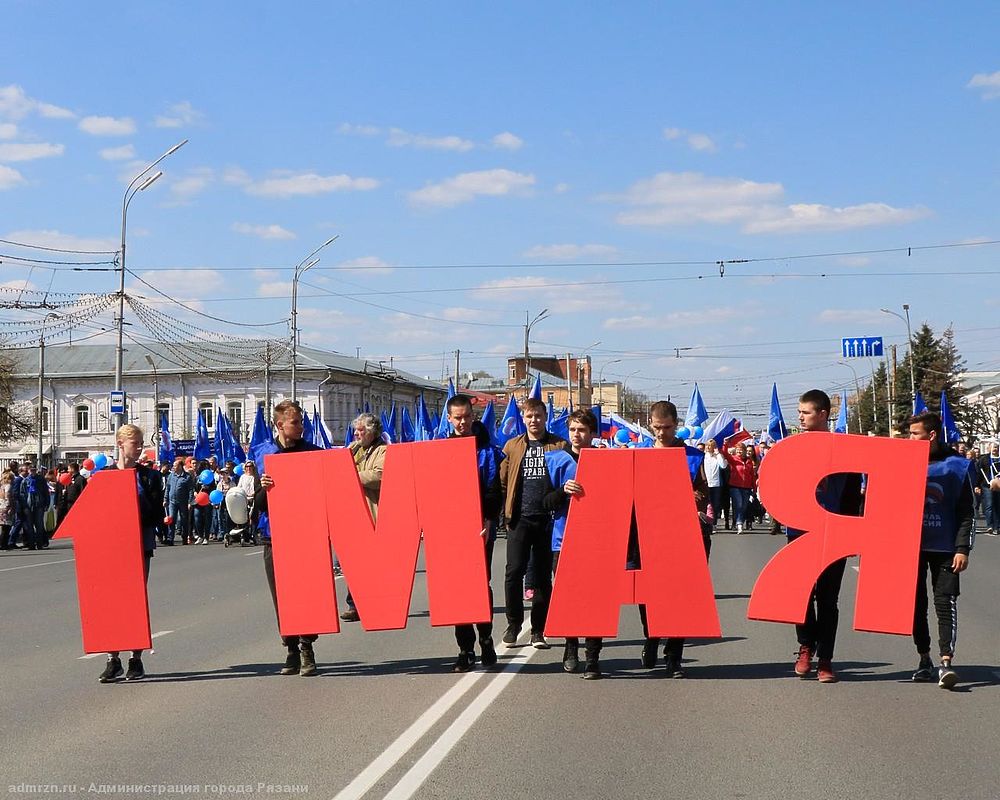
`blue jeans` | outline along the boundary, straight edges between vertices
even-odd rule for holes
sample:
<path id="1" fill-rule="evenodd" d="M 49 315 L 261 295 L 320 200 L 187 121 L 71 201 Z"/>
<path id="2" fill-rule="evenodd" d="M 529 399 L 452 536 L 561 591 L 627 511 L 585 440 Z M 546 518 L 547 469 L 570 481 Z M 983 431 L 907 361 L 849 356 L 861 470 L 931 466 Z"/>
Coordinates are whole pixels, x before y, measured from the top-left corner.
<path id="1" fill-rule="evenodd" d="M 734 487 L 730 486 L 730 493 L 733 505 L 733 514 L 737 525 L 745 525 L 747 509 L 749 503 L 750 489 L 744 488 Z"/>
<path id="2" fill-rule="evenodd" d="M 203 506 L 195 505 L 193 508 L 193 525 L 195 535 L 205 540 L 209 537 L 212 525 L 213 509 L 209 506 Z"/>
<path id="3" fill-rule="evenodd" d="M 172 518 L 173 522 L 167 529 L 166 541 L 173 542 L 176 535 L 179 535 L 182 541 L 190 537 L 191 531 L 191 521 L 190 508 L 187 503 L 179 504 L 175 502 L 170 502 L 168 510 L 168 515 Z"/>
<path id="4" fill-rule="evenodd" d="M 984 503 L 989 502 L 989 508 L 986 512 L 986 517 L 987 527 L 993 529 L 995 532 L 1000 531 L 1000 492 L 987 490 L 984 493 Z"/>

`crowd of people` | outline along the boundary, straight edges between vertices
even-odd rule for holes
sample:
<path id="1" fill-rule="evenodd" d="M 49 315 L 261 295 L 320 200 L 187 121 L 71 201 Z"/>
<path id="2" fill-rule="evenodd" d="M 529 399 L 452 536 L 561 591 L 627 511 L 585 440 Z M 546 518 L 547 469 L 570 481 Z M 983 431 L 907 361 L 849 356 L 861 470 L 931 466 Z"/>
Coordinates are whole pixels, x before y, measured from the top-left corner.
<path id="1" fill-rule="evenodd" d="M 548 650 L 544 627 L 571 502 L 587 490 L 577 479 L 576 468 L 581 451 L 595 444 L 600 425 L 590 410 L 580 409 L 568 415 L 568 441 L 546 430 L 547 409 L 539 399 L 526 398 L 521 409 L 526 432 L 496 448 L 488 430 L 475 418 L 471 398 L 458 393 L 447 401 L 450 437 L 472 437 L 476 443 L 484 555 L 489 583 L 494 543 L 501 526 L 507 533 L 504 597 L 506 625 L 501 641 L 511 647 L 520 639 L 525 620 L 525 579 L 531 566 L 530 646 Z M 925 507 L 913 635 L 919 659 L 913 681 L 933 681 L 950 690 L 958 679 L 952 665 L 956 643 L 959 576 L 966 568 L 973 541 L 976 508 L 984 509 L 988 534 L 1000 534 L 1000 448 L 994 445 L 986 456 L 961 446 L 954 450 L 943 441 L 940 417 L 926 411 L 908 419 L 907 435 L 931 442 L 927 478 L 937 489 Z M 246 527 L 262 538 L 265 573 L 277 617 L 278 609 L 267 499 L 276 482 L 262 470 L 264 455 L 317 450 L 317 446 L 303 439 L 303 410 L 288 399 L 274 407 L 274 438 L 242 465 L 180 458 L 159 468 L 144 462 L 142 430 L 127 424 L 118 431 L 116 468 L 137 470 L 146 570 L 156 544 L 203 543 L 225 538 L 232 524 L 227 512 L 228 496 L 238 495 L 251 521 Z M 655 448 L 685 448 L 707 561 L 718 525 L 742 535 L 767 515 L 756 498 L 758 467 L 769 445 L 718 443 L 711 439 L 695 447 L 677 438 L 678 410 L 669 400 L 652 404 L 649 417 Z M 45 548 L 50 534 L 86 485 L 77 463 L 47 473 L 24 463 L 0 478 L 0 521 L 3 547 Z M 839 617 L 838 600 L 847 559 L 838 559 L 817 578 L 803 624 L 796 626 L 798 648 L 793 670 L 802 679 L 815 675 L 824 684 L 839 680 L 832 664 Z M 386 446 L 378 416 L 366 413 L 355 418 L 350 449 L 373 520 L 377 519 Z M 491 621 L 454 628 L 459 653 L 452 671 L 461 672 L 498 663 Z M 864 475 L 839 474 L 826 477 L 817 489 L 817 502 L 833 514 L 863 514 Z M 314 634 L 281 637 L 287 654 L 280 674 L 310 676 L 317 672 Z M 829 430 L 830 399 L 823 391 L 811 390 L 799 398 L 799 427 L 804 433 Z M 101 682 L 144 677 L 140 651 L 133 653 L 126 672 L 117 653 L 110 654 Z M 683 678 L 683 638 L 667 638 L 661 653 L 668 676 Z M 650 635 L 644 606 L 638 607 L 645 638 L 639 663 L 653 669 L 660 660 L 660 641 Z M 585 638 L 583 678 L 601 679 L 600 638 Z M 939 664 L 934 668 L 928 626 L 928 576 L 938 623 Z M 570 674 L 580 669 L 579 640 L 566 639 L 562 665 Z M 638 535 L 633 519 L 626 568 L 641 569 Z M 771 518 L 767 531 L 786 534 L 790 542 L 803 534 Z M 360 619 L 348 588 L 344 621 Z"/>

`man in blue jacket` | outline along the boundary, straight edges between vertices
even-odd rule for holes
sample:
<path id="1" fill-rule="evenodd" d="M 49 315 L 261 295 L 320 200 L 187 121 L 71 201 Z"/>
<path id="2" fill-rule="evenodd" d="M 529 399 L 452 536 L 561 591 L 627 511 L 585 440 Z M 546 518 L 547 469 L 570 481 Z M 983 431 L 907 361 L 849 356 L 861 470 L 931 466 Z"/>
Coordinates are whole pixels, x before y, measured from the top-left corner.
<path id="1" fill-rule="evenodd" d="M 173 471 L 167 475 L 165 483 L 165 512 L 172 522 L 167 526 L 164 541 L 164 545 L 173 545 L 177 533 L 179 532 L 182 544 L 187 545 L 191 538 L 191 512 L 190 508 L 195 488 L 195 477 L 185 470 L 185 461 L 183 457 L 179 457 L 174 460 Z"/>
<path id="2" fill-rule="evenodd" d="M 48 534 L 45 529 L 44 520 L 50 497 L 44 470 L 40 468 L 29 467 L 28 471 L 21 482 L 19 489 L 21 516 L 26 549 L 37 550 L 48 548 Z"/>
<path id="3" fill-rule="evenodd" d="M 934 676 L 934 667 L 930 656 L 931 640 L 928 624 L 927 576 L 929 572 L 938 624 L 940 665 L 938 672 L 938 686 L 951 690 L 959 679 L 952 667 L 957 635 L 957 599 L 959 595 L 959 574 L 967 568 L 973 538 L 974 514 L 972 486 L 966 460 L 945 444 L 941 437 L 942 424 L 938 414 L 929 411 L 912 416 L 908 421 L 910 439 L 930 441 L 930 448 L 914 620 L 913 637 L 919 656 L 919 664 L 911 679 L 916 682 L 931 682 Z"/>
<path id="4" fill-rule="evenodd" d="M 482 516 L 482 532 L 487 572 L 487 582 L 491 581 L 492 561 L 498 519 L 502 502 L 499 477 L 499 465 L 503 457 L 499 450 L 492 445 L 488 431 L 480 422 L 475 420 L 471 398 L 462 394 L 457 394 L 447 401 L 447 418 L 453 429 L 448 438 L 475 436 L 476 443 L 479 485 Z M 455 635 L 459 650 L 459 655 L 452 669 L 455 673 L 468 672 L 475 664 L 474 647 L 477 635 L 481 650 L 481 661 L 484 667 L 491 667 L 498 662 L 492 635 L 492 620 L 481 623 L 455 626 Z M 491 611 L 493 606 L 493 590 L 489 585 L 489 599 Z"/>

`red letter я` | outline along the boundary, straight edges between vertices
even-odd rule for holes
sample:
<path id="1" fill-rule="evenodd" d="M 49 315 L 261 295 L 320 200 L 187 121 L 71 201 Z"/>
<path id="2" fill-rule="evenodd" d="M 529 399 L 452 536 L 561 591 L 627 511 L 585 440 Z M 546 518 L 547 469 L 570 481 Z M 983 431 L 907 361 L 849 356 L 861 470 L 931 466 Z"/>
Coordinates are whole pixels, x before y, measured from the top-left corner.
<path id="1" fill-rule="evenodd" d="M 851 555 L 860 555 L 854 626 L 856 630 L 909 635 L 912 631 L 915 592 L 928 454 L 928 442 L 815 432 L 786 438 L 773 447 L 761 465 L 759 486 L 762 503 L 776 519 L 804 533 L 779 551 L 768 563 L 757 579 L 748 607 L 747 618 L 769 621 L 802 623 L 815 582 L 827 565 Z M 841 473 L 867 474 L 863 516 L 847 516 L 826 511 L 817 501 L 817 488 L 825 477 Z"/>

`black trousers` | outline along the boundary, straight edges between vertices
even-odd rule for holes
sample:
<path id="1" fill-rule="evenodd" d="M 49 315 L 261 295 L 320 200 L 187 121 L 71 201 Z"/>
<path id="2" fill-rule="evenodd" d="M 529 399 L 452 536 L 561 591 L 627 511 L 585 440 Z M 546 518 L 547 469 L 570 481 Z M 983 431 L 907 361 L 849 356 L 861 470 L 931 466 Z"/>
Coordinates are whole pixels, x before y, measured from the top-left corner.
<path id="1" fill-rule="evenodd" d="M 918 652 L 922 654 L 930 652 L 931 641 L 928 623 L 928 612 L 927 577 L 929 571 L 938 626 L 939 656 L 953 657 L 957 638 L 957 599 L 960 593 L 960 576 L 952 571 L 953 554 L 922 551 L 920 556 L 914 615 L 913 640 Z"/>
<path id="2" fill-rule="evenodd" d="M 264 541 L 263 557 L 264 567 L 275 611 L 276 620 L 278 620 L 278 609 L 273 562 L 272 546 L 269 540 Z M 291 650 L 297 649 L 301 643 L 311 645 L 319 636 L 315 634 L 281 637 L 282 644 Z"/>
<path id="3" fill-rule="evenodd" d="M 800 646 L 806 646 L 816 653 L 817 659 L 830 660 L 833 656 L 839 619 L 839 595 L 847 560 L 841 559 L 831 564 L 822 572 L 814 586 L 808 606 L 805 622 L 796 626 L 797 639 Z"/>
<path id="4" fill-rule="evenodd" d="M 585 648 L 586 660 L 589 662 L 598 660 L 600 653 L 602 649 L 603 641 L 602 637 L 585 637 Z M 567 646 L 578 649 L 579 645 L 579 637 L 567 637 L 566 642 Z M 553 553 L 553 573 L 557 573 L 560 554 L 559 550 Z"/>
<path id="5" fill-rule="evenodd" d="M 492 613 L 494 598 L 491 582 L 492 560 L 495 540 L 491 537 L 486 540 L 484 550 L 486 562 L 486 569 L 491 617 L 489 621 L 480 623 L 455 626 L 455 638 L 460 650 L 464 652 L 472 651 L 475 645 L 477 633 L 480 642 L 491 639 L 493 630 Z"/>
<path id="6" fill-rule="evenodd" d="M 552 557 L 551 543 L 552 529 L 551 519 L 522 517 L 508 534 L 507 547 L 507 560 L 505 576 L 505 599 L 508 627 L 520 628 L 524 620 L 523 581 L 530 556 L 534 555 L 535 591 L 531 611 L 531 634 L 543 634 L 551 591 Z"/>

